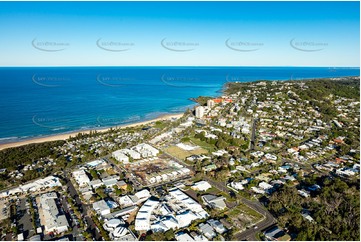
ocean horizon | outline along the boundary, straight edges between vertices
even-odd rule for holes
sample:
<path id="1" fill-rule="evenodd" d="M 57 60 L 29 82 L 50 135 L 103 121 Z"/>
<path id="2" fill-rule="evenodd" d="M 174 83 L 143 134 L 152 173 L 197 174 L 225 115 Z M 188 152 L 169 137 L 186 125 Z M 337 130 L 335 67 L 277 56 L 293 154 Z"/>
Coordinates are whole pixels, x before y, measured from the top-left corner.
<path id="1" fill-rule="evenodd" d="M 201 96 L 219 96 L 225 83 L 230 82 L 250 82 L 260 80 L 298 80 L 312 78 L 328 78 L 360 75 L 360 67 L 220 67 L 158 67 L 154 66 L 134 67 L 0 67 L 0 140 L 1 144 L 91 129 L 98 129 L 135 123 L 153 119 L 162 115 L 180 113 L 196 105 L 190 98 Z"/>

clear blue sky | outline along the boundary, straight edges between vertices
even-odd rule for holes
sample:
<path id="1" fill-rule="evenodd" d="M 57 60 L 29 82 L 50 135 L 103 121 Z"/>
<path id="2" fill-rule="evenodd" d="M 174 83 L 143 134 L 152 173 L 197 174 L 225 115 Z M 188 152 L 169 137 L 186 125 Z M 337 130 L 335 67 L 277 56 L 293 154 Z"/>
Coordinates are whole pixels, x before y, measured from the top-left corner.
<path id="1" fill-rule="evenodd" d="M 143 2 L 0 2 L 0 66 L 161 66 L 360 66 L 360 11 L 359 2 Z"/>

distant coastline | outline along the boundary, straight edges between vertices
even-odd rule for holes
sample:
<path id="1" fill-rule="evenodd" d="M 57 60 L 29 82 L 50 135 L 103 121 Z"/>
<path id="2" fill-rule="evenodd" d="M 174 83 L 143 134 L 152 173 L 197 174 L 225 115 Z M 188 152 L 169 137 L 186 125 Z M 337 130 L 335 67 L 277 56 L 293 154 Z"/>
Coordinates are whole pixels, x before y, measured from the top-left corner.
<path id="1" fill-rule="evenodd" d="M 139 126 L 148 124 L 163 120 L 168 120 L 181 118 L 184 114 L 184 112 L 180 113 L 172 114 L 171 113 L 167 114 L 163 114 L 153 119 L 126 124 L 115 125 L 107 127 L 101 128 L 94 128 L 83 130 L 74 131 L 67 133 L 58 134 L 40 137 L 31 138 L 13 142 L 3 143 L 0 144 L 0 151 L 8 148 L 12 148 L 30 144 L 35 143 L 40 143 L 52 141 L 62 140 L 66 140 L 79 134 L 88 134 L 92 131 L 102 132 L 101 133 L 109 131 L 110 129 L 119 128 L 123 129 L 126 128 Z M 225 82 L 222 87 L 217 93 L 223 95 L 228 88 L 228 83 L 232 82 Z M 306 80 L 304 81 L 315 79 L 321 79 L 324 77 L 321 77 L 317 78 L 306 78 L 294 80 L 293 81 L 299 81 Z M 194 107 L 196 104 L 196 98 L 191 98 L 188 99 L 195 102 Z M 339 78 L 354 77 L 352 76 L 346 76 L 342 77 L 333 77 L 335 78 Z M 291 81 L 293 80 L 282 80 L 285 81 Z M 247 81 L 250 82 L 258 82 L 256 81 Z M 329 77 L 325 77 L 323 78 L 331 78 Z M 261 79 L 257 81 L 262 81 Z M 271 79 L 267 81 L 272 81 Z M 276 80 L 279 81 L 281 80 Z M 248 82 L 243 82 L 246 83 Z"/>
<path id="2" fill-rule="evenodd" d="M 76 131 L 69 133 L 59 134 L 36 138 L 32 138 L 27 140 L 12 142 L 8 143 L 0 144 L 0 150 L 6 149 L 9 148 L 17 147 L 34 143 L 40 143 L 52 141 L 62 140 L 66 140 L 79 134 L 87 134 L 91 132 L 91 131 L 104 132 L 108 131 L 113 128 L 119 128 L 123 129 L 126 128 L 139 126 L 149 124 L 157 121 L 166 120 L 176 119 L 180 118 L 185 114 L 183 113 L 179 113 L 175 114 L 167 114 L 161 115 L 158 117 L 150 120 L 138 122 L 130 124 L 112 126 L 112 127 L 96 129 L 92 129 L 80 131 Z"/>
<path id="3" fill-rule="evenodd" d="M 19 68 L 21 71 L 14 72 L 0 69 L 0 77 L 4 78 L 0 85 L 0 90 L 9 90 L 0 97 L 2 113 L 0 120 L 0 150 L 32 143 L 37 143 L 55 140 L 64 140 L 79 133 L 88 133 L 92 131 L 104 132 L 115 127 L 127 127 L 155 121 L 164 116 L 182 113 L 189 107 L 196 105 L 191 97 L 207 96 L 214 97 L 223 95 L 227 88 L 227 83 L 238 82 L 251 82 L 264 80 L 293 81 L 323 78 L 338 78 L 359 75 L 359 68 L 337 68 L 335 73 L 328 68 L 276 67 L 218 67 L 214 68 L 198 67 L 184 67 L 180 68 L 162 67 L 149 67 L 145 68 L 133 67 L 92 68 L 88 67 L 86 72 L 77 67 L 69 68 L 54 68 L 53 72 L 46 68 Z M 40 77 L 48 77 L 48 79 L 43 79 L 55 85 L 51 87 L 38 85 L 32 81 L 35 72 Z M 99 77 L 99 72 L 105 80 L 110 80 L 108 85 L 102 85 L 104 81 L 100 82 L 94 77 Z M 20 84 L 25 91 L 17 91 Z M 122 81 L 121 85 L 117 86 L 117 81 Z"/>

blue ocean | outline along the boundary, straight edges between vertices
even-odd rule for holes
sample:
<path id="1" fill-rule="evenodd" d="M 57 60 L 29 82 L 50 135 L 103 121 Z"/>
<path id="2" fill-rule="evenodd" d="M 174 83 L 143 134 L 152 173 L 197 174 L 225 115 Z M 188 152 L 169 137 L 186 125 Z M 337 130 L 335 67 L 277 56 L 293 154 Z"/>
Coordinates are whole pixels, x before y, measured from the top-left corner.
<path id="1" fill-rule="evenodd" d="M 45 136 L 83 130 L 129 124 L 152 119 L 164 114 L 180 113 L 196 104 L 188 98 L 202 96 L 218 96 L 225 82 L 246 82 L 260 80 L 296 80 L 304 78 L 359 76 L 360 72 L 359 68 L 324 68 L 266 67 L 36 67 L 2 67 L 0 71 L 0 143 L 5 143 Z"/>

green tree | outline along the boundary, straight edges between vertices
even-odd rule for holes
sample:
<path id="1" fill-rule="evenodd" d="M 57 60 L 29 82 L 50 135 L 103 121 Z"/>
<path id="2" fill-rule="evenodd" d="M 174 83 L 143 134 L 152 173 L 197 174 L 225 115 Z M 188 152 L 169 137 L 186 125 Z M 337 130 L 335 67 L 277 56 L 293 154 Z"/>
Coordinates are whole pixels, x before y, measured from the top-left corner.
<path id="1" fill-rule="evenodd" d="M 167 241 L 171 241 L 174 240 L 174 230 L 172 229 L 169 230 L 164 233 L 164 235 Z"/>
<path id="2" fill-rule="evenodd" d="M 227 142 L 224 141 L 223 138 L 219 138 L 216 143 L 217 144 L 215 144 L 218 149 L 225 149 L 227 146 L 228 145 Z"/>
<path id="3" fill-rule="evenodd" d="M 105 193 L 105 187 L 104 185 L 100 187 L 99 186 L 96 190 L 96 193 L 103 199 L 109 196 Z"/>
<path id="4" fill-rule="evenodd" d="M 92 180 L 100 179 L 99 178 L 97 171 L 93 169 L 91 169 L 90 171 L 89 169 L 90 176 L 91 174 Z"/>

